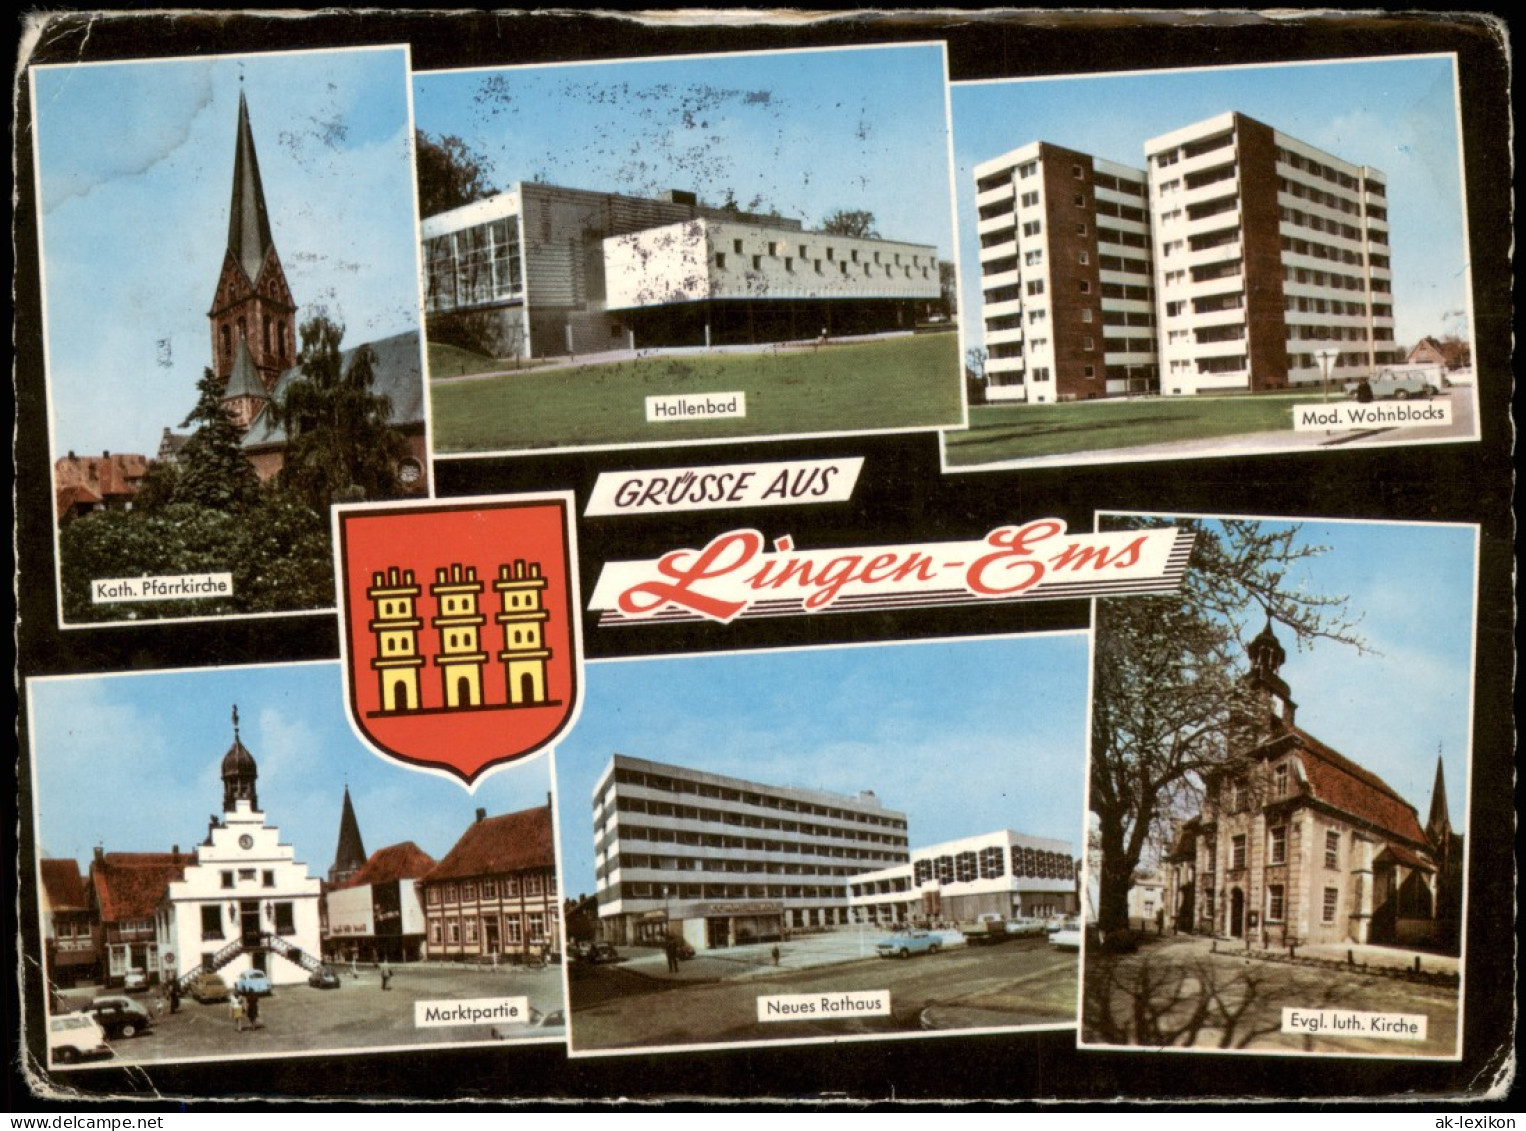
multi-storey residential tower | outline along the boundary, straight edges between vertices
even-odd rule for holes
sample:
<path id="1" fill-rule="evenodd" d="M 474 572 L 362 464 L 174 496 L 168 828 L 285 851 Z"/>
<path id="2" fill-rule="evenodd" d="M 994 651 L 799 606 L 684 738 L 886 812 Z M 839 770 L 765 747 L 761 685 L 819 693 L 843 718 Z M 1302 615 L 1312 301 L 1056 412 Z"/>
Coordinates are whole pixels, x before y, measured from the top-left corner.
<path id="1" fill-rule="evenodd" d="M 1050 403 L 1153 390 L 1157 389 L 1151 256 L 1144 172 L 1044 142 L 1034 142 L 976 166 L 987 400 Z"/>
<path id="2" fill-rule="evenodd" d="M 700 950 L 780 936 L 785 929 L 849 923 L 848 877 L 909 862 L 906 815 L 887 809 L 871 791 L 852 797 L 810 789 L 772 786 L 616 754 L 594 788 L 593 814 L 599 911 L 608 938 L 618 943 L 656 941 L 671 933 Z"/>
<path id="3" fill-rule="evenodd" d="M 1263 391 L 1322 381 L 1319 351 L 1339 350 L 1330 378 L 1354 378 L 1401 359 L 1395 350 L 1385 178 L 1375 169 L 1346 162 L 1239 113 L 1231 111 L 1146 141 L 1155 260 L 1162 393 L 1169 395 L 1224 391 Z"/>

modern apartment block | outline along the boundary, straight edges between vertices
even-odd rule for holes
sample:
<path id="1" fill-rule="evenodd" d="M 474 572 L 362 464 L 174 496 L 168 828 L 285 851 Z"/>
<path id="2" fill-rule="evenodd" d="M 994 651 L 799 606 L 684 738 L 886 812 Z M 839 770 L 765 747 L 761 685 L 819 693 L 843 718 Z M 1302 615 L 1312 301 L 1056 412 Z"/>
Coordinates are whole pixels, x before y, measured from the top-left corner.
<path id="1" fill-rule="evenodd" d="M 671 933 L 701 950 L 778 937 L 786 930 L 849 923 L 849 877 L 909 862 L 906 815 L 886 808 L 870 790 L 853 797 L 809 789 L 773 786 L 615 754 L 594 788 L 593 803 L 597 897 L 605 938 L 617 944 L 658 941 Z"/>
<path id="2" fill-rule="evenodd" d="M 975 167 L 982 278 L 987 400 L 1045 403 L 1133 393 L 1260 392 L 1323 382 L 1319 353 L 1333 350 L 1332 385 L 1403 360 L 1395 348 L 1386 182 L 1379 170 L 1346 162 L 1235 111 L 1145 141 L 1146 174 L 1039 141 Z"/>
<path id="3" fill-rule="evenodd" d="M 1152 265 L 1145 172 L 1044 142 L 1035 142 L 976 166 L 987 400 L 1054 403 L 1157 389 Z"/>
<path id="4" fill-rule="evenodd" d="M 1162 392 L 1169 395 L 1224 391 L 1261 391 L 1323 381 L 1317 350 L 1337 349 L 1331 381 L 1370 374 L 1376 366 L 1403 360 L 1395 350 L 1386 182 L 1380 171 L 1341 160 L 1240 113 L 1229 112 L 1146 141 L 1159 311 Z"/>
<path id="5" fill-rule="evenodd" d="M 987 913 L 1007 918 L 1075 914 L 1079 908 L 1076 865 L 1067 842 L 1031 837 L 1007 829 L 912 850 L 909 863 L 854 877 L 850 883 L 850 909 L 855 922 L 897 924 L 917 920 L 972 921 Z"/>
<path id="6" fill-rule="evenodd" d="M 913 329 L 917 310 L 941 299 L 936 247 L 808 231 L 797 220 L 706 206 L 691 192 L 675 190 L 653 199 L 522 181 L 508 192 L 426 218 L 421 223 L 429 332 L 433 340 L 472 342 L 500 357 L 578 354 L 633 348 L 814 338 L 824 329 L 831 335 Z"/>

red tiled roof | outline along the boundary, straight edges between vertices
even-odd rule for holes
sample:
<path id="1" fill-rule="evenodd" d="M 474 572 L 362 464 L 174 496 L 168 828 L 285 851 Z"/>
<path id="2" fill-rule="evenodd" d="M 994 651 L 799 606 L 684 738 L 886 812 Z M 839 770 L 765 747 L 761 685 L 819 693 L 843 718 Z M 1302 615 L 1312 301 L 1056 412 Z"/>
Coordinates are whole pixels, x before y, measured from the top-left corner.
<path id="1" fill-rule="evenodd" d="M 1433 862 L 1398 844 L 1388 843 L 1379 855 L 1391 857 L 1399 863 L 1417 869 L 1430 872 L 1435 872 L 1436 868 Z"/>
<path id="2" fill-rule="evenodd" d="M 367 884 L 375 884 L 404 879 L 419 879 L 427 875 L 436 865 L 436 861 L 410 840 L 399 844 L 386 847 L 373 853 L 360 870 L 348 881 L 336 887 L 355 887 Z"/>
<path id="3" fill-rule="evenodd" d="M 86 889 L 77 861 L 70 859 L 45 858 L 40 861 L 41 882 L 45 892 L 50 910 L 55 912 L 66 911 L 84 911 L 87 907 Z"/>
<path id="4" fill-rule="evenodd" d="M 56 491 L 55 512 L 56 518 L 62 518 L 80 507 L 91 509 L 105 501 L 87 486 L 75 485 L 62 486 Z"/>
<path id="5" fill-rule="evenodd" d="M 424 878 L 425 882 L 555 867 L 550 806 L 545 806 L 514 813 L 480 820 L 471 825 L 448 854 Z"/>
<path id="6" fill-rule="evenodd" d="M 194 855 L 186 853 L 108 853 L 91 865 L 90 878 L 102 923 L 151 917 L 165 895 L 169 884 L 182 878 L 185 867 L 195 861 Z"/>
<path id="7" fill-rule="evenodd" d="M 1377 828 L 1381 831 L 1414 845 L 1424 845 L 1426 841 L 1416 809 L 1378 777 L 1327 746 L 1295 726 L 1288 728 L 1303 749 L 1305 768 L 1314 797 Z"/>

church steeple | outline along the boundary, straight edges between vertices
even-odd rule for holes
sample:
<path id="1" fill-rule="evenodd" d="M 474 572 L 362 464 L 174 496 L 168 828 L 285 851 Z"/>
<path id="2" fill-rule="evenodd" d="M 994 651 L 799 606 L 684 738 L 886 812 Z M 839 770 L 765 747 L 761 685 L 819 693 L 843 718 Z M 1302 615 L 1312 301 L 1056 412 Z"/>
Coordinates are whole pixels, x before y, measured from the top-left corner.
<path id="1" fill-rule="evenodd" d="M 1452 830 L 1449 817 L 1449 808 L 1447 800 L 1442 759 L 1438 750 L 1437 766 L 1426 829 L 1427 837 L 1433 845 L 1440 843 L 1451 836 Z"/>
<path id="2" fill-rule="evenodd" d="M 251 283 L 257 282 L 267 254 L 274 247 L 246 100 L 242 90 L 240 95 L 228 240 L 228 250 Z"/>
<path id="3" fill-rule="evenodd" d="M 350 795 L 346 784 L 344 793 L 338 841 L 333 864 L 329 871 L 328 878 L 330 884 L 342 884 L 355 875 L 364 865 L 367 859 Z"/>
<path id="4" fill-rule="evenodd" d="M 232 708 L 233 743 L 223 758 L 221 765 L 221 776 L 224 788 L 223 803 L 224 812 L 235 812 L 238 801 L 247 800 L 251 811 L 259 811 L 256 788 L 258 772 L 254 758 L 242 743 L 239 734 L 239 721 L 237 705 Z"/>
<path id="5" fill-rule="evenodd" d="M 265 394 L 272 393 L 282 373 L 296 362 L 295 316 L 296 310 L 275 245 L 254 140 L 247 100 L 240 92 L 228 226 L 227 244 L 209 317 L 212 336 L 213 370 L 227 389 L 243 359 L 239 348 L 244 346 Z M 250 417 L 239 422 L 247 428 Z"/>
<path id="6" fill-rule="evenodd" d="M 1280 670 L 1288 655 L 1273 631 L 1269 614 L 1264 628 L 1247 646 L 1250 667 L 1249 678 L 1251 686 L 1265 698 L 1266 717 L 1276 715 L 1275 706 L 1281 704 L 1281 719 L 1289 725 L 1293 725 L 1296 705 L 1291 698 L 1289 685 L 1280 675 Z"/>

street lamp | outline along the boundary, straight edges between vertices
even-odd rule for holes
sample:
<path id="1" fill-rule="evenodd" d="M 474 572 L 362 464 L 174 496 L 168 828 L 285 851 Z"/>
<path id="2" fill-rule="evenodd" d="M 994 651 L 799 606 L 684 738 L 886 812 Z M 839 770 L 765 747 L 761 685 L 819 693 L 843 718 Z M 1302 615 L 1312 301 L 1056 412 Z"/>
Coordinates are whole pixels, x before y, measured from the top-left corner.
<path id="1" fill-rule="evenodd" d="M 1330 371 L 1339 355 L 1340 351 L 1332 347 L 1326 347 L 1315 351 L 1314 355 L 1319 362 L 1322 372 L 1324 385 L 1323 400 L 1327 402 L 1329 395 L 1329 387 Z"/>

